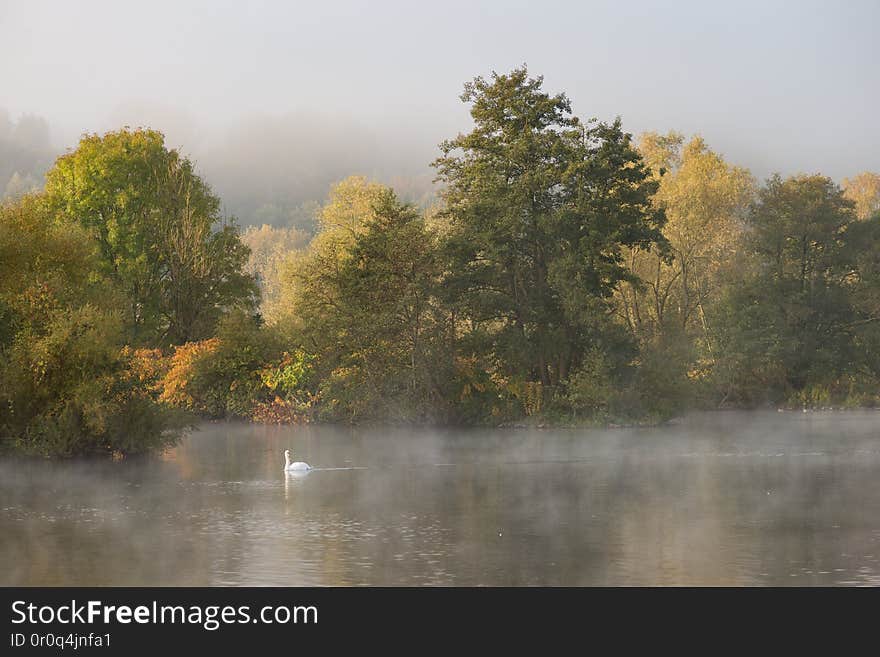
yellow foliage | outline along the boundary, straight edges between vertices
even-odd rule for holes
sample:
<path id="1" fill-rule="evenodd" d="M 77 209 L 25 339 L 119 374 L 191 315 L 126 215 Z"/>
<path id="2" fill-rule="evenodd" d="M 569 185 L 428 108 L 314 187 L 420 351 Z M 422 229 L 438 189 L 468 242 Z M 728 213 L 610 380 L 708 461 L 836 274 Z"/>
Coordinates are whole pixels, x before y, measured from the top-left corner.
<path id="1" fill-rule="evenodd" d="M 319 318 L 328 308 L 332 309 L 337 301 L 330 292 L 335 287 L 333 283 L 342 263 L 347 257 L 356 238 L 364 229 L 365 224 L 376 217 L 374 206 L 389 189 L 360 176 L 351 176 L 333 186 L 327 201 L 318 214 L 319 232 L 306 249 L 288 251 L 277 264 L 278 277 L 277 296 L 273 301 L 267 321 L 271 324 L 283 325 L 290 329 L 302 328 L 305 316 L 311 318 L 315 324 L 321 325 Z"/>
<path id="2" fill-rule="evenodd" d="M 544 394 L 544 389 L 541 382 L 527 381 L 521 381 L 508 383 L 508 389 L 514 398 L 518 399 L 522 405 L 524 411 L 527 416 L 539 415 L 543 408 Z"/>
<path id="3" fill-rule="evenodd" d="M 309 235 L 303 231 L 296 228 L 278 228 L 264 224 L 258 228 L 254 226 L 248 227 L 241 236 L 241 241 L 251 249 L 246 271 L 250 274 L 256 276 L 261 288 L 261 314 L 271 323 L 277 319 L 279 299 L 281 292 L 281 282 L 282 270 L 290 254 L 304 249 L 309 240 Z"/>
<path id="4" fill-rule="evenodd" d="M 638 149 L 661 183 L 653 202 L 665 211 L 667 222 L 663 229 L 670 250 L 666 256 L 655 248 L 647 252 L 632 248 L 626 255 L 630 269 L 642 280 L 643 286 L 623 285 L 617 292 L 619 314 L 641 340 L 649 340 L 670 326 L 686 330 L 706 331 L 702 307 L 717 293 L 721 273 L 733 263 L 741 241 L 744 214 L 754 195 L 755 183 L 748 170 L 730 165 L 698 136 L 686 143 L 678 132 L 662 135 L 647 132 L 642 138 Z"/>
<path id="5" fill-rule="evenodd" d="M 859 219 L 868 219 L 880 211 L 880 174 L 871 172 L 863 172 L 851 178 L 844 179 L 842 185 L 845 197 L 855 203 L 855 211 Z"/>

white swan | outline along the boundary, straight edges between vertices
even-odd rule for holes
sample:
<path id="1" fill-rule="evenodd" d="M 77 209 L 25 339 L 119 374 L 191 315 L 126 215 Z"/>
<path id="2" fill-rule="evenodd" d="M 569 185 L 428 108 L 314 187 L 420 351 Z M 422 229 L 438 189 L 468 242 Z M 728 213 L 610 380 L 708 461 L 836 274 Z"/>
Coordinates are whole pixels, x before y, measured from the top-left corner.
<path id="1" fill-rule="evenodd" d="M 290 462 L 290 450 L 286 449 L 284 452 L 285 461 L 284 470 L 287 472 L 297 471 L 296 472 L 308 471 L 312 469 L 310 465 L 304 462 Z"/>

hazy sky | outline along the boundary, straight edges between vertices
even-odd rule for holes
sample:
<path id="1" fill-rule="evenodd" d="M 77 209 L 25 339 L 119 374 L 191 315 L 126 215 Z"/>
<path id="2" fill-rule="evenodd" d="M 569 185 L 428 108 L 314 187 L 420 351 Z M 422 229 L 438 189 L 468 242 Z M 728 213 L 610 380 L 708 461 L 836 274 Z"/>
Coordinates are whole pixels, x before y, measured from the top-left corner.
<path id="1" fill-rule="evenodd" d="M 32 112 L 47 117 L 58 145 L 71 145 L 79 133 L 147 122 L 167 133 L 170 141 L 190 151 L 237 123 L 264 116 L 310 115 L 328 123 L 353 121 L 377 136 L 378 149 L 408 148 L 416 157 L 430 157 L 433 144 L 469 125 L 466 109 L 458 99 L 464 80 L 527 62 L 532 74 L 544 74 L 548 91 L 566 90 L 578 115 L 609 119 L 621 114 L 627 131 L 670 130 L 703 134 L 712 147 L 761 176 L 776 169 L 786 173 L 821 171 L 838 179 L 865 169 L 880 170 L 880 0 L 720 2 L 594 2 L 322 1 L 316 2 L 175 1 L 0 0 L 0 104 L 14 116 Z"/>

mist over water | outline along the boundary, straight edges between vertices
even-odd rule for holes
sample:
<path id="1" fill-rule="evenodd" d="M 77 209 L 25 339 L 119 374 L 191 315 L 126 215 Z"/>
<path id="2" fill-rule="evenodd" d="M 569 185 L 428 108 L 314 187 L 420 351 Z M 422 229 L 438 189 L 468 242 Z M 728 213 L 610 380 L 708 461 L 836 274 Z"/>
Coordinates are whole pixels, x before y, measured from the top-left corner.
<path id="1" fill-rule="evenodd" d="M 459 430 L 411 428 L 270 427 L 232 423 L 206 424 L 175 449 L 161 456 L 115 462 L 6 460 L 0 463 L 0 585 L 712 585 L 772 584 L 779 585 L 880 584 L 880 412 L 837 413 L 712 413 L 659 428 L 594 430 Z M 317 469 L 304 476 L 285 476 L 281 470 L 285 447 Z"/>

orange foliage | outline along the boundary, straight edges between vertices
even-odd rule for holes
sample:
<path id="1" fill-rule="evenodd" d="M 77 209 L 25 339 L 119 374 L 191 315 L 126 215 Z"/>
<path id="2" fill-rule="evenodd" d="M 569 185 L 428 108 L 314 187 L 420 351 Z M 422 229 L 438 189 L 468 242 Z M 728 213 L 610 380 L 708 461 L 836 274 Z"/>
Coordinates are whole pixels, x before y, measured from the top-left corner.
<path id="1" fill-rule="evenodd" d="M 171 366 L 171 359 L 163 353 L 161 349 L 148 349 L 144 348 L 136 349 L 127 346 L 122 349 L 122 357 L 128 362 L 130 371 L 143 388 L 152 393 L 160 393 L 163 386 L 163 380 Z"/>
<path id="2" fill-rule="evenodd" d="M 192 377 L 196 361 L 203 356 L 213 352 L 219 347 L 220 342 L 218 338 L 212 338 L 204 341 L 187 343 L 177 347 L 170 359 L 170 367 L 161 381 L 161 388 L 160 401 L 188 409 L 193 410 L 196 402 L 186 388 Z"/>

